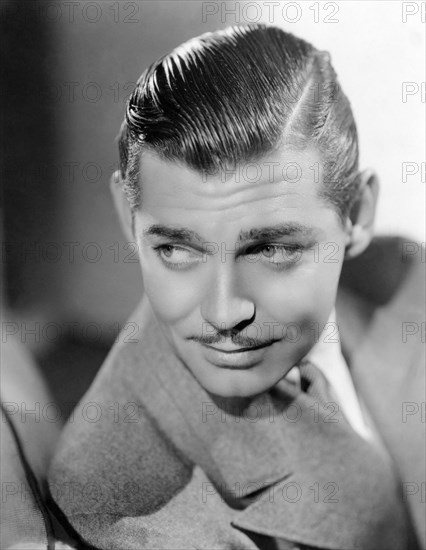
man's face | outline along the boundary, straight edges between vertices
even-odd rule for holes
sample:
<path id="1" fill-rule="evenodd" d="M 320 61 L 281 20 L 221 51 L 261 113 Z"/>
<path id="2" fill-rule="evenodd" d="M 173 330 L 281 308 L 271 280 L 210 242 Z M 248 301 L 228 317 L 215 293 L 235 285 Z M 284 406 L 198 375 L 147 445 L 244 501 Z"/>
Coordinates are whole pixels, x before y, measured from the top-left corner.
<path id="1" fill-rule="evenodd" d="M 208 392 L 223 397 L 249 397 L 265 391 L 275 385 L 316 343 L 333 308 L 346 244 L 346 233 L 334 209 L 317 195 L 322 182 L 321 159 L 314 149 L 297 152 L 288 149 L 276 151 L 258 162 L 238 166 L 234 172 L 220 172 L 208 175 L 194 171 L 180 163 L 163 161 L 154 152 L 144 152 L 141 165 L 142 205 L 135 218 L 135 230 L 139 247 L 144 289 L 161 328 L 176 354 Z"/>

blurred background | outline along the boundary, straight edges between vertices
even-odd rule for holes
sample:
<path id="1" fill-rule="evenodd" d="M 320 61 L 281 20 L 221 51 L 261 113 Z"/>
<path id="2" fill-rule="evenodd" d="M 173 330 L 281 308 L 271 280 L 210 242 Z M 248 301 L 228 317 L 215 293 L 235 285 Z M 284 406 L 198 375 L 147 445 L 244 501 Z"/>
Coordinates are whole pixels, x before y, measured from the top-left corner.
<path id="1" fill-rule="evenodd" d="M 362 167 L 375 167 L 382 183 L 376 231 L 380 234 L 399 234 L 410 240 L 424 242 L 425 145 L 424 2 L 360 1 L 329 2 L 179 1 L 171 0 L 145 1 L 109 0 L 83 1 L 0 0 L 2 93 L 2 241 L 3 305 L 2 344 L 13 338 L 29 349 L 43 372 L 55 399 L 60 403 L 77 401 L 90 383 L 128 317 L 143 292 L 135 250 L 122 235 L 109 194 L 109 178 L 118 165 L 116 137 L 124 114 L 126 101 L 139 75 L 150 63 L 185 40 L 204 32 L 238 23 L 262 21 L 275 24 L 312 42 L 317 48 L 329 50 L 341 83 L 352 104 L 360 136 Z"/>

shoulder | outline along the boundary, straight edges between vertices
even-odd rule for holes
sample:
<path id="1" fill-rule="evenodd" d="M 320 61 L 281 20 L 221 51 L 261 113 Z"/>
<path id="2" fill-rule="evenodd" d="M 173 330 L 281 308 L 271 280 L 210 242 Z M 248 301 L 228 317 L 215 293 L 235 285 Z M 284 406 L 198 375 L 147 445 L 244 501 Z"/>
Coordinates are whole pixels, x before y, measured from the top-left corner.
<path id="1" fill-rule="evenodd" d="M 373 239 L 370 245 L 363 254 L 344 263 L 341 276 L 339 293 L 353 293 L 363 300 L 370 303 L 374 307 L 388 306 L 396 300 L 403 300 L 407 307 L 415 309 L 419 305 L 419 299 L 425 296 L 425 250 L 424 243 L 419 243 L 403 237 L 396 237 L 380 236 Z"/>
<path id="2" fill-rule="evenodd" d="M 345 262 L 342 271 L 336 302 L 337 318 L 342 339 L 342 347 L 349 358 L 359 355 L 361 347 L 375 348 L 379 356 L 388 358 L 391 364 L 408 365 L 413 361 L 417 363 L 424 353 L 425 323 L 425 256 L 424 245 L 399 237 L 376 237 L 364 253 L 355 259 Z"/>

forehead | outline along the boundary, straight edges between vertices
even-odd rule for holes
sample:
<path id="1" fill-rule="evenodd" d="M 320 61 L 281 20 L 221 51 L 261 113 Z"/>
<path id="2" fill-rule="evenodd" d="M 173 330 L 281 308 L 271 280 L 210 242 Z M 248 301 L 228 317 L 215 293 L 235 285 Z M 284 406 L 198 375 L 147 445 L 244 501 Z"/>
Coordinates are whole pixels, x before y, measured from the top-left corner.
<path id="1" fill-rule="evenodd" d="M 320 197 L 318 192 L 322 184 L 322 172 L 319 152 L 312 148 L 299 151 L 283 148 L 266 155 L 259 160 L 240 164 L 233 168 L 219 170 L 208 173 L 194 170 L 180 162 L 162 160 L 156 153 L 148 150 L 141 156 L 140 179 L 142 190 L 142 202 L 140 213 L 147 218 L 152 218 L 162 222 L 187 226 L 191 223 L 215 225 L 219 229 L 223 224 L 228 226 L 234 222 L 243 225 L 264 222 L 266 216 L 279 222 L 290 220 L 303 223 L 310 222 L 324 210 L 335 212 Z"/>
<path id="2" fill-rule="evenodd" d="M 272 195 L 279 189 L 283 192 L 295 192 L 316 194 L 322 182 L 320 155 L 316 149 L 312 147 L 301 151 L 285 148 L 278 149 L 257 160 L 241 163 L 236 166 L 207 171 L 201 171 L 195 170 L 180 162 L 165 160 L 151 150 L 145 150 L 141 156 L 140 176 L 143 192 L 144 200 L 165 194 L 190 198 L 191 194 L 203 197 L 230 197 L 246 193 L 253 195 L 265 196 Z"/>

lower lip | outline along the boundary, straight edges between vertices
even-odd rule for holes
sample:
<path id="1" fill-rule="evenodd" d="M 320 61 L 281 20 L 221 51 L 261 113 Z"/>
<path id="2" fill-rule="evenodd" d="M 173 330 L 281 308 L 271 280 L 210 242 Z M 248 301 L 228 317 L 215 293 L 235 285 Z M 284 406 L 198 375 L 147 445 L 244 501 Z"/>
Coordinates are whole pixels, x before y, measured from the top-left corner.
<path id="1" fill-rule="evenodd" d="M 246 370 L 255 367 L 262 359 L 269 345 L 260 348 L 238 352 L 224 352 L 205 345 L 202 345 L 205 357 L 208 361 L 218 367 L 223 368 Z"/>

